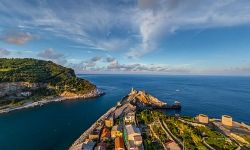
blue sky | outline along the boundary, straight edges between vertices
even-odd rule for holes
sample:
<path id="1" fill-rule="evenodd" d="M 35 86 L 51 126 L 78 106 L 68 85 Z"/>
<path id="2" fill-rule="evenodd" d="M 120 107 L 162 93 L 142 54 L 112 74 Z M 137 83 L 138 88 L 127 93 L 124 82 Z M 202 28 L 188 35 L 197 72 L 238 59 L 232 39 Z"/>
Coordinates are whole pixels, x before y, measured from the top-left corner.
<path id="1" fill-rule="evenodd" d="M 62 65 L 74 68 L 79 73 L 134 73 L 138 74 L 142 73 L 163 74 L 204 74 L 227 75 L 250 75 L 250 0 L 190 0 L 186 1 L 180 0 L 67 0 L 0 0 L 0 57 L 29 57 L 48 60 L 51 60 Z"/>

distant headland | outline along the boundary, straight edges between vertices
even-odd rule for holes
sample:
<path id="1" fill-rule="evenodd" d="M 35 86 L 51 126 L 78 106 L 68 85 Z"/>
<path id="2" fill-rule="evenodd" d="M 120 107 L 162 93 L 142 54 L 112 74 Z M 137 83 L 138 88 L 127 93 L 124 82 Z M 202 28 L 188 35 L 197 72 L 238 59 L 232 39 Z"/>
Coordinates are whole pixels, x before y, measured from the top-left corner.
<path id="1" fill-rule="evenodd" d="M 60 101 L 68 99 L 82 99 L 95 97 L 99 96 L 103 94 L 95 85 L 84 79 L 76 77 L 75 73 L 73 69 L 64 67 L 60 65 L 56 64 L 51 61 L 47 61 L 27 58 L 21 59 L 14 59 L 0 58 L 0 113 L 8 112 L 14 110 L 41 105 L 49 102 L 56 101 Z"/>
<path id="2" fill-rule="evenodd" d="M 183 149 L 214 150 L 231 150 L 250 149 L 250 126 L 234 121 L 232 117 L 224 114 L 221 119 L 212 119 L 204 114 L 200 114 L 194 117 L 175 115 L 169 115 L 159 110 L 164 109 L 181 109 L 181 102 L 175 102 L 175 104 L 171 105 L 161 101 L 144 91 L 139 91 L 132 89 L 130 93 L 124 97 L 115 106 L 111 108 L 104 114 L 87 130 L 71 145 L 70 150 L 80 150 L 84 149 L 93 150 L 105 149 L 126 150 L 179 150 Z"/>

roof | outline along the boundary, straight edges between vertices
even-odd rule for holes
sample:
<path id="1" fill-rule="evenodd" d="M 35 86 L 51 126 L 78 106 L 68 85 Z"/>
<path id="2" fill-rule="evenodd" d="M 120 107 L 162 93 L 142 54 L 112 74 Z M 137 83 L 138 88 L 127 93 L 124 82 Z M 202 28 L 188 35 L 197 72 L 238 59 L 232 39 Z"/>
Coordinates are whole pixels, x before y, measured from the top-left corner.
<path id="1" fill-rule="evenodd" d="M 96 143 L 92 141 L 88 141 L 88 142 L 83 143 L 82 148 L 84 150 L 92 150 L 94 147 Z"/>
<path id="2" fill-rule="evenodd" d="M 205 117 L 209 117 L 207 115 L 203 114 L 199 114 L 199 116 Z"/>
<path id="3" fill-rule="evenodd" d="M 121 148 L 125 149 L 124 144 L 124 142 L 122 138 L 120 137 L 116 137 L 115 140 L 115 147 L 116 149 Z"/>
<path id="4" fill-rule="evenodd" d="M 99 144 L 98 142 L 97 147 L 99 147 L 100 150 L 106 149 L 107 148 L 107 144 L 103 142 L 100 143 Z"/>
<path id="5" fill-rule="evenodd" d="M 108 139 L 110 136 L 110 130 L 107 128 L 103 128 L 101 135 L 101 138 L 107 137 Z"/>
<path id="6" fill-rule="evenodd" d="M 168 146 L 166 147 L 170 149 L 180 150 L 180 148 L 176 142 L 172 141 L 170 142 L 168 142 L 164 145 Z"/>
<path id="7" fill-rule="evenodd" d="M 126 125 L 127 134 L 130 135 L 128 134 L 132 134 L 136 133 L 140 134 L 140 132 L 139 128 L 138 128 L 133 125 Z"/>
<path id="8" fill-rule="evenodd" d="M 121 126 L 120 125 L 116 125 L 112 127 L 112 131 L 122 131 Z"/>
<path id="9" fill-rule="evenodd" d="M 137 149 L 139 148 L 135 145 L 134 141 L 129 140 L 128 143 L 128 147 L 136 150 Z"/>
<path id="10" fill-rule="evenodd" d="M 231 116 L 227 115 L 222 115 L 222 117 L 229 118 L 233 118 Z"/>
<path id="11" fill-rule="evenodd" d="M 141 135 L 138 135 L 134 136 L 134 141 L 142 141 L 142 139 Z"/>

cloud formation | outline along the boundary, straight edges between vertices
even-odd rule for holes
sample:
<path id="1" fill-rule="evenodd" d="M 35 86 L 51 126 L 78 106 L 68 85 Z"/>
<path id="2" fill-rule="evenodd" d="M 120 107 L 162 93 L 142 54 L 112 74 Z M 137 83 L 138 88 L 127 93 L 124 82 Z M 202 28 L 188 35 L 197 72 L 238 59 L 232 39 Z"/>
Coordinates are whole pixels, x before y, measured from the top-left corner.
<path id="1" fill-rule="evenodd" d="M 38 53 L 37 56 L 38 57 L 43 59 L 55 61 L 55 62 L 63 65 L 67 63 L 67 61 L 64 55 L 58 52 L 51 48 L 47 48 L 49 49 L 46 49 Z"/>
<path id="2" fill-rule="evenodd" d="M 0 37 L 0 41 L 1 40 L 5 42 L 10 44 L 21 45 L 25 44 L 33 39 L 33 36 L 28 32 L 22 32 L 10 31 L 12 32 L 8 32 L 4 35 Z"/>
<path id="3" fill-rule="evenodd" d="M 114 1 L 104 0 L 89 0 L 85 1 L 79 0 L 75 0 L 69 1 L 65 0 L 47 1 L 38 1 L 30 3 L 28 0 L 4 0 L 0 2 L 0 19 L 6 26 L 17 27 L 25 31 L 32 30 L 45 37 L 49 33 L 57 37 L 62 37 L 90 49 L 109 51 L 125 51 L 129 57 L 140 57 L 155 50 L 160 49 L 165 37 L 179 30 L 233 26 L 250 24 L 250 0 L 191 0 L 187 1 L 179 0 L 118 0 Z M 17 38 L 5 40 L 11 43 L 23 44 L 31 39 L 30 34 L 21 35 L 23 41 Z"/>
<path id="4" fill-rule="evenodd" d="M 190 71 L 190 67 L 188 64 L 176 65 L 172 65 L 146 64 L 135 63 L 127 64 L 122 64 L 116 59 L 112 57 L 101 57 L 97 56 L 90 59 L 86 61 L 84 61 L 78 64 L 71 65 L 71 67 L 75 68 L 78 72 L 101 72 L 110 73 L 114 72 L 127 73 L 155 73 L 153 72 L 162 73 L 189 73 Z"/>
<path id="5" fill-rule="evenodd" d="M 83 66 L 85 70 L 89 68 L 95 67 L 96 65 L 102 58 L 98 56 L 92 58 L 89 60 L 81 62 L 83 63 Z"/>
<path id="6" fill-rule="evenodd" d="M 6 49 L 2 48 L 0 48 L 0 57 L 5 57 L 9 55 L 10 55 L 11 52 Z"/>

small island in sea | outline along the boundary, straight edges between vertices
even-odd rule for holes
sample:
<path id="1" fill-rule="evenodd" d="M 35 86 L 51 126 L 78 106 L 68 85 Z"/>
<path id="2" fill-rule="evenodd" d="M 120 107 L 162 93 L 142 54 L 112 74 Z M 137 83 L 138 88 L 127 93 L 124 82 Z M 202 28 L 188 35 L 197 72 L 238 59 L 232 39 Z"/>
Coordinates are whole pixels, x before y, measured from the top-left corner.
<path id="1" fill-rule="evenodd" d="M 56 101 L 60 101 L 68 99 L 82 99 L 95 97 L 99 96 L 103 94 L 95 85 L 84 79 L 76 77 L 75 73 L 73 69 L 64 67 L 56 64 L 51 61 L 47 61 L 27 58 L 23 59 L 19 58 L 14 59 L 0 58 L 0 113 L 8 112 L 14 110 L 41 105 L 49 102 Z"/>
<path id="2" fill-rule="evenodd" d="M 117 103 L 117 105 L 111 108 L 104 114 L 87 130 L 71 145 L 70 150 L 104 150 L 108 149 L 113 150 L 174 150 L 179 150 L 183 149 L 190 150 L 233 150 L 250 149 L 250 126 L 242 122 L 241 123 L 234 121 L 232 117 L 224 114 L 220 119 L 210 118 L 204 114 L 199 114 L 195 117 L 175 115 L 171 115 L 161 110 L 168 109 L 181 109 L 181 103 L 176 101 L 173 105 L 170 105 L 161 101 L 144 91 L 139 91 L 132 89 L 130 93 Z"/>

